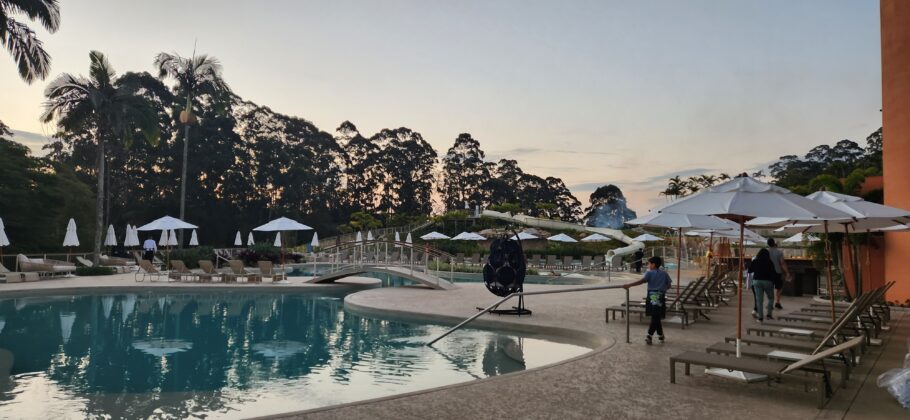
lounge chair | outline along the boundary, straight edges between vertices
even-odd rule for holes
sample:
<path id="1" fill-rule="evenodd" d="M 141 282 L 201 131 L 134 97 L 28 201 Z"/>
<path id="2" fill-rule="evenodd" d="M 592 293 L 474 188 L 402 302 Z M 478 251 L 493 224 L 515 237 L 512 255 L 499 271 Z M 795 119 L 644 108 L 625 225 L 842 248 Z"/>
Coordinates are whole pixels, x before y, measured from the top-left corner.
<path id="1" fill-rule="evenodd" d="M 602 255 L 596 255 L 598 256 L 594 256 L 592 263 L 592 267 L 600 270 L 604 269 L 604 256 Z"/>
<path id="2" fill-rule="evenodd" d="M 544 268 L 556 268 L 557 266 L 557 259 L 556 255 L 547 255 L 546 257 L 546 261 L 544 265 Z"/>
<path id="3" fill-rule="evenodd" d="M 287 281 L 287 274 L 283 272 L 275 272 L 273 264 L 271 261 L 258 261 L 258 265 L 260 272 L 261 276 L 263 279 L 267 277 L 271 279 L 273 283 L 280 281 Z"/>
<path id="4" fill-rule="evenodd" d="M 467 262 L 472 265 L 476 265 L 480 264 L 480 254 L 478 253 L 473 253 Z"/>
<path id="5" fill-rule="evenodd" d="M 29 258 L 24 255 L 18 254 L 17 259 L 20 271 L 25 272 L 38 272 L 40 277 L 45 277 L 49 278 L 63 276 L 75 272 L 76 268 L 75 264 L 63 261 L 47 259 Z"/>
<path id="6" fill-rule="evenodd" d="M 3 279 L 5 283 L 14 283 L 23 282 L 36 281 L 40 280 L 38 273 L 32 272 L 13 272 L 9 270 L 4 266 L 0 262 L 0 279 Z"/>
<path id="7" fill-rule="evenodd" d="M 225 281 L 229 281 L 226 279 L 234 277 L 231 275 L 218 272 L 211 260 L 199 260 L 198 264 L 202 272 L 199 276 L 200 281 L 208 282 L 213 281 L 216 277 Z"/>
<path id="8" fill-rule="evenodd" d="M 573 268 L 573 264 L 574 260 L 572 256 L 564 256 L 562 260 L 562 266 L 563 270 L 572 270 Z"/>
<path id="9" fill-rule="evenodd" d="M 832 356 L 843 353 L 860 344 L 865 338 L 858 337 L 847 342 L 792 363 L 755 359 L 689 351 L 670 357 L 670 383 L 676 383 L 676 363 L 682 363 L 685 367 L 685 375 L 690 375 L 691 365 L 698 365 L 707 368 L 720 368 L 767 376 L 767 380 L 774 380 L 781 383 L 796 382 L 816 386 L 818 408 L 823 408 L 831 391 L 828 372 L 824 369 L 819 370 L 813 369 L 810 365 L 815 365 Z M 821 374 L 821 376 L 804 376 L 790 373 L 798 370 L 802 370 Z"/>
<path id="10" fill-rule="evenodd" d="M 464 264 L 465 260 L 465 254 L 463 253 L 457 253 L 454 261 L 456 265 L 460 265 Z"/>
<path id="11" fill-rule="evenodd" d="M 146 260 L 140 260 L 139 263 L 140 270 L 136 272 L 134 276 L 134 280 L 138 282 L 143 281 L 147 278 L 151 281 L 154 281 L 159 278 L 167 275 L 155 268 L 150 261 Z"/>
<path id="12" fill-rule="evenodd" d="M 76 256 L 75 258 L 77 262 L 81 264 L 86 267 L 94 267 L 94 263 L 92 261 L 82 257 L 83 256 Z"/>
<path id="13" fill-rule="evenodd" d="M 586 256 L 582 256 L 581 263 L 581 270 L 588 270 L 591 268 L 591 264 L 592 258 L 591 256 L 585 255 Z"/>
<path id="14" fill-rule="evenodd" d="M 528 267 L 534 266 L 535 267 L 541 267 L 543 263 L 543 261 L 541 257 L 541 254 L 533 254 L 531 258 L 529 259 L 528 263 Z"/>
<path id="15" fill-rule="evenodd" d="M 248 282 L 261 282 L 262 278 L 260 275 L 252 273 L 246 271 L 244 266 L 243 261 L 237 260 L 229 260 L 228 262 L 233 275 L 236 279 L 243 278 Z"/>
<path id="16" fill-rule="evenodd" d="M 668 301 L 666 312 L 678 314 L 682 318 L 681 327 L 684 329 L 689 323 L 689 311 L 679 303 L 689 297 L 706 279 L 700 278 L 687 284 L 680 294 L 671 301 Z M 605 309 L 605 323 L 609 323 L 611 313 L 614 321 L 616 319 L 616 314 L 618 313 L 624 316 L 627 309 L 624 304 L 607 307 Z M 646 312 L 645 302 L 630 303 L 628 310 L 630 316 L 634 313 L 639 315 L 640 320 L 642 320 Z"/>
<path id="17" fill-rule="evenodd" d="M 198 281 L 198 277 L 197 274 L 188 269 L 188 268 L 182 260 L 170 260 L 171 268 L 170 272 L 168 274 L 169 279 L 170 279 L 182 282 L 183 281 L 188 280 L 192 282 Z"/>

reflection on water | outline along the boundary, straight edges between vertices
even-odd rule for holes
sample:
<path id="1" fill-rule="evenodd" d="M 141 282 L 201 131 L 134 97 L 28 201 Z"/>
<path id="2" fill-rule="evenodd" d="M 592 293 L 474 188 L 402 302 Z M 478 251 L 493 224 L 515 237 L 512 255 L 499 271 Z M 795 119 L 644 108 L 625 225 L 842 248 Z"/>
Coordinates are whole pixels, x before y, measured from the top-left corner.
<path id="1" fill-rule="evenodd" d="M 477 330 L 462 330 L 430 349 L 423 344 L 444 331 L 444 327 L 364 318 L 344 312 L 340 296 L 304 294 L 236 293 L 201 293 L 22 298 L 0 300 L 0 417 L 31 418 L 66 418 L 103 417 L 118 418 L 243 417 L 304 409 L 388 395 L 517 371 L 571 357 L 588 350 L 580 347 Z"/>

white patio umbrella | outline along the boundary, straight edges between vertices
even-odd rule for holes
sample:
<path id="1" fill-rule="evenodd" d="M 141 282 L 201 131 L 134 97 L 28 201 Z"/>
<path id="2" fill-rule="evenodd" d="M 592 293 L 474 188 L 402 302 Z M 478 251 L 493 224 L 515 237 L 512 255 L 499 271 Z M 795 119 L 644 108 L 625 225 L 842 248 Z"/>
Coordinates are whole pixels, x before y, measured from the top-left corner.
<path id="1" fill-rule="evenodd" d="M 611 239 L 599 233 L 594 233 L 592 234 L 587 236 L 581 239 L 582 242 L 601 242 L 610 240 Z"/>
<path id="2" fill-rule="evenodd" d="M 255 231 L 278 232 L 278 237 L 283 232 L 291 231 L 312 230 L 312 228 L 287 217 L 281 217 L 253 229 Z M 284 257 L 283 246 L 280 239 L 276 238 L 276 242 L 281 248 L 281 264 L 284 265 Z"/>
<path id="3" fill-rule="evenodd" d="M 10 242 L 5 232 L 5 228 L 1 217 L 0 219 L 0 265 L 2 265 L 3 247 L 10 245 Z"/>
<path id="4" fill-rule="evenodd" d="M 168 245 L 171 246 L 176 246 L 179 244 L 178 239 L 176 233 L 174 229 L 171 229 L 169 233 L 168 241 Z"/>
<path id="5" fill-rule="evenodd" d="M 374 239 L 373 235 L 371 230 L 369 231 L 368 231 L 366 239 L 368 241 L 373 241 Z"/>
<path id="6" fill-rule="evenodd" d="M 233 245 L 239 247 L 243 245 L 242 236 L 240 231 L 238 230 L 236 233 Z"/>
<path id="7" fill-rule="evenodd" d="M 509 239 L 514 240 L 529 240 L 538 239 L 540 238 L 532 234 L 524 232 L 520 232 L 516 235 L 514 235 Z"/>
<path id="8" fill-rule="evenodd" d="M 847 218 L 846 214 L 828 206 L 795 194 L 784 188 L 761 182 L 748 176 L 742 176 L 675 201 L 661 207 L 658 211 L 663 213 L 722 216 L 733 219 L 739 223 L 740 231 L 740 245 L 738 278 L 737 335 L 737 357 L 741 357 L 742 315 L 742 297 L 744 262 L 743 248 L 745 224 L 748 219 L 755 217 L 776 217 L 803 220 L 813 220 Z M 834 310 L 834 302 L 832 298 L 832 314 Z"/>
<path id="9" fill-rule="evenodd" d="M 441 233 L 434 231 L 420 237 L 421 239 L 426 241 L 450 239 L 450 237 Z"/>
<path id="10" fill-rule="evenodd" d="M 104 243 L 104 246 L 115 246 L 117 245 L 117 241 L 113 225 L 112 224 L 108 227 L 107 231 L 106 236 Z"/>
<path id="11" fill-rule="evenodd" d="M 72 247 L 77 247 L 80 245 L 78 240 L 76 223 L 74 219 L 70 217 L 66 230 L 65 237 L 63 242 L 63 246 L 68 248 L 68 252 L 67 261 L 71 260 L 70 259 L 70 255 L 72 251 Z"/>
<path id="12" fill-rule="evenodd" d="M 412 236 L 410 232 L 407 235 L 405 242 L 405 243 L 410 244 L 412 244 L 413 243 L 412 238 Z"/>
<path id="13" fill-rule="evenodd" d="M 311 243 L 311 247 L 315 249 L 321 245 L 319 243 L 318 232 L 314 232 L 313 239 L 312 237 Z"/>
<path id="14" fill-rule="evenodd" d="M 470 232 L 462 232 L 455 236 L 451 238 L 451 240 L 470 241 L 481 241 L 486 239 L 486 238 L 478 234 Z"/>
<path id="15" fill-rule="evenodd" d="M 799 232 L 792 236 L 785 239 L 780 242 L 785 243 L 796 243 L 811 242 L 815 242 L 820 240 L 819 238 L 809 234 L 804 234 L 803 232 Z"/>
<path id="16" fill-rule="evenodd" d="M 247 246 L 253 246 L 255 243 L 254 237 L 252 232 L 249 232 L 247 240 Z"/>
<path id="17" fill-rule="evenodd" d="M 397 231 L 395 231 L 394 240 L 396 243 L 395 248 L 396 247 L 400 247 L 400 245 L 396 244 L 399 243 L 401 241 L 399 232 Z"/>
<path id="18" fill-rule="evenodd" d="M 273 246 L 281 248 L 282 246 L 281 237 L 281 233 L 277 231 L 276 236 L 273 245 Z"/>
<path id="19" fill-rule="evenodd" d="M 665 239 L 648 233 L 644 233 L 632 239 L 632 241 L 643 242 L 661 242 L 665 240 Z"/>
<path id="20" fill-rule="evenodd" d="M 578 241 L 571 237 L 563 233 L 561 233 L 547 238 L 548 241 L 559 242 L 570 243 L 574 243 L 578 242 Z"/>
<path id="21" fill-rule="evenodd" d="M 681 286 L 682 246 L 682 238 L 683 234 L 686 229 L 732 230 L 732 227 L 722 219 L 713 216 L 703 215 L 677 214 L 656 212 L 656 211 L 626 222 L 628 224 L 676 229 L 678 233 L 677 255 L 679 260 L 677 264 L 677 283 L 676 281 L 677 294 L 679 294 Z"/>
<path id="22" fill-rule="evenodd" d="M 355 242 L 360 243 L 358 242 L 363 242 L 363 237 L 361 231 L 359 231 L 356 233 Z"/>
<path id="23" fill-rule="evenodd" d="M 192 232 L 191 238 L 189 244 L 191 246 L 198 246 L 199 244 L 197 233 L 198 232 L 194 229 Z"/>
<path id="24" fill-rule="evenodd" d="M 170 216 L 164 216 L 136 229 L 140 231 L 169 230 L 190 229 L 196 229 L 199 227 Z"/>

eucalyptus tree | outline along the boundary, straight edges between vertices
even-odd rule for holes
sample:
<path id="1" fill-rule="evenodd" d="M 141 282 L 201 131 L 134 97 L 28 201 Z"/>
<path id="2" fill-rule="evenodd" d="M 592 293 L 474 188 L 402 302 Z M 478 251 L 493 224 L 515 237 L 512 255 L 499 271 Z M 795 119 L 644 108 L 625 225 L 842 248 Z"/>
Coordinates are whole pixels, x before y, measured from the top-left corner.
<path id="1" fill-rule="evenodd" d="M 0 42 L 9 52 L 16 63 L 20 77 L 28 83 L 45 78 L 50 70 L 50 56 L 44 49 L 43 44 L 36 36 L 34 31 L 25 24 L 14 19 L 14 15 L 24 15 L 29 19 L 37 22 L 49 32 L 53 33 L 58 29 L 60 21 L 58 0 L 0 0 Z"/>
<path id="2" fill-rule="evenodd" d="M 447 211 L 461 209 L 465 202 L 475 205 L 485 205 L 489 204 L 483 188 L 488 181 L 490 173 L 484 161 L 485 155 L 480 147 L 480 143 L 467 133 L 462 133 L 456 139 L 454 144 L 441 159 L 443 164 L 443 176 L 439 186 L 439 191 Z"/>
<path id="3" fill-rule="evenodd" d="M 196 122 L 193 113 L 193 103 L 201 96 L 205 95 L 215 102 L 219 102 L 226 98 L 230 92 L 229 88 L 222 78 L 222 68 L 219 59 L 203 54 L 186 58 L 174 53 L 160 53 L 155 58 L 154 65 L 159 71 L 159 78 L 171 78 L 177 82 L 177 90 L 180 96 L 187 98 L 184 110 L 180 114 L 180 122 L 184 124 L 184 135 L 182 161 L 179 215 L 182 220 L 185 216 L 185 210 L 188 149 L 190 126 Z M 182 235 L 182 230 L 180 245 L 183 246 Z"/>
<path id="4" fill-rule="evenodd" d="M 61 131 L 74 131 L 88 128 L 94 132 L 96 147 L 96 171 L 97 181 L 96 212 L 94 243 L 94 262 L 98 261 L 100 254 L 104 216 L 105 160 L 105 144 L 119 140 L 129 145 L 136 138 L 141 138 L 152 144 L 156 144 L 160 135 L 157 110 L 148 100 L 139 94 L 140 88 L 134 78 L 118 76 L 104 55 L 96 50 L 89 54 L 90 64 L 88 77 L 63 74 L 49 84 L 45 91 L 46 98 L 45 111 L 41 118 L 44 123 L 55 122 Z"/>

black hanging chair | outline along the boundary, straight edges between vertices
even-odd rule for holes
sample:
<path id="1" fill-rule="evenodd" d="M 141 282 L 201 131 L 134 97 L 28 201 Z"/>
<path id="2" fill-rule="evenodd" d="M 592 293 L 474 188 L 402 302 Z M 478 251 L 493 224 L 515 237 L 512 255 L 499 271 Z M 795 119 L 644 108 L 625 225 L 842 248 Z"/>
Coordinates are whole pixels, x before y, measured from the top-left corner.
<path id="1" fill-rule="evenodd" d="M 497 296 L 504 297 L 516 292 L 522 292 L 527 269 L 526 260 L 520 240 L 516 237 L 515 241 L 508 238 L 498 238 L 493 240 L 490 246 L 490 253 L 483 270 L 484 284 L 489 291 Z M 490 312 L 502 314 L 530 314 L 531 312 L 523 307 L 523 297 L 519 296 L 519 305 L 511 310 L 495 310 Z"/>

